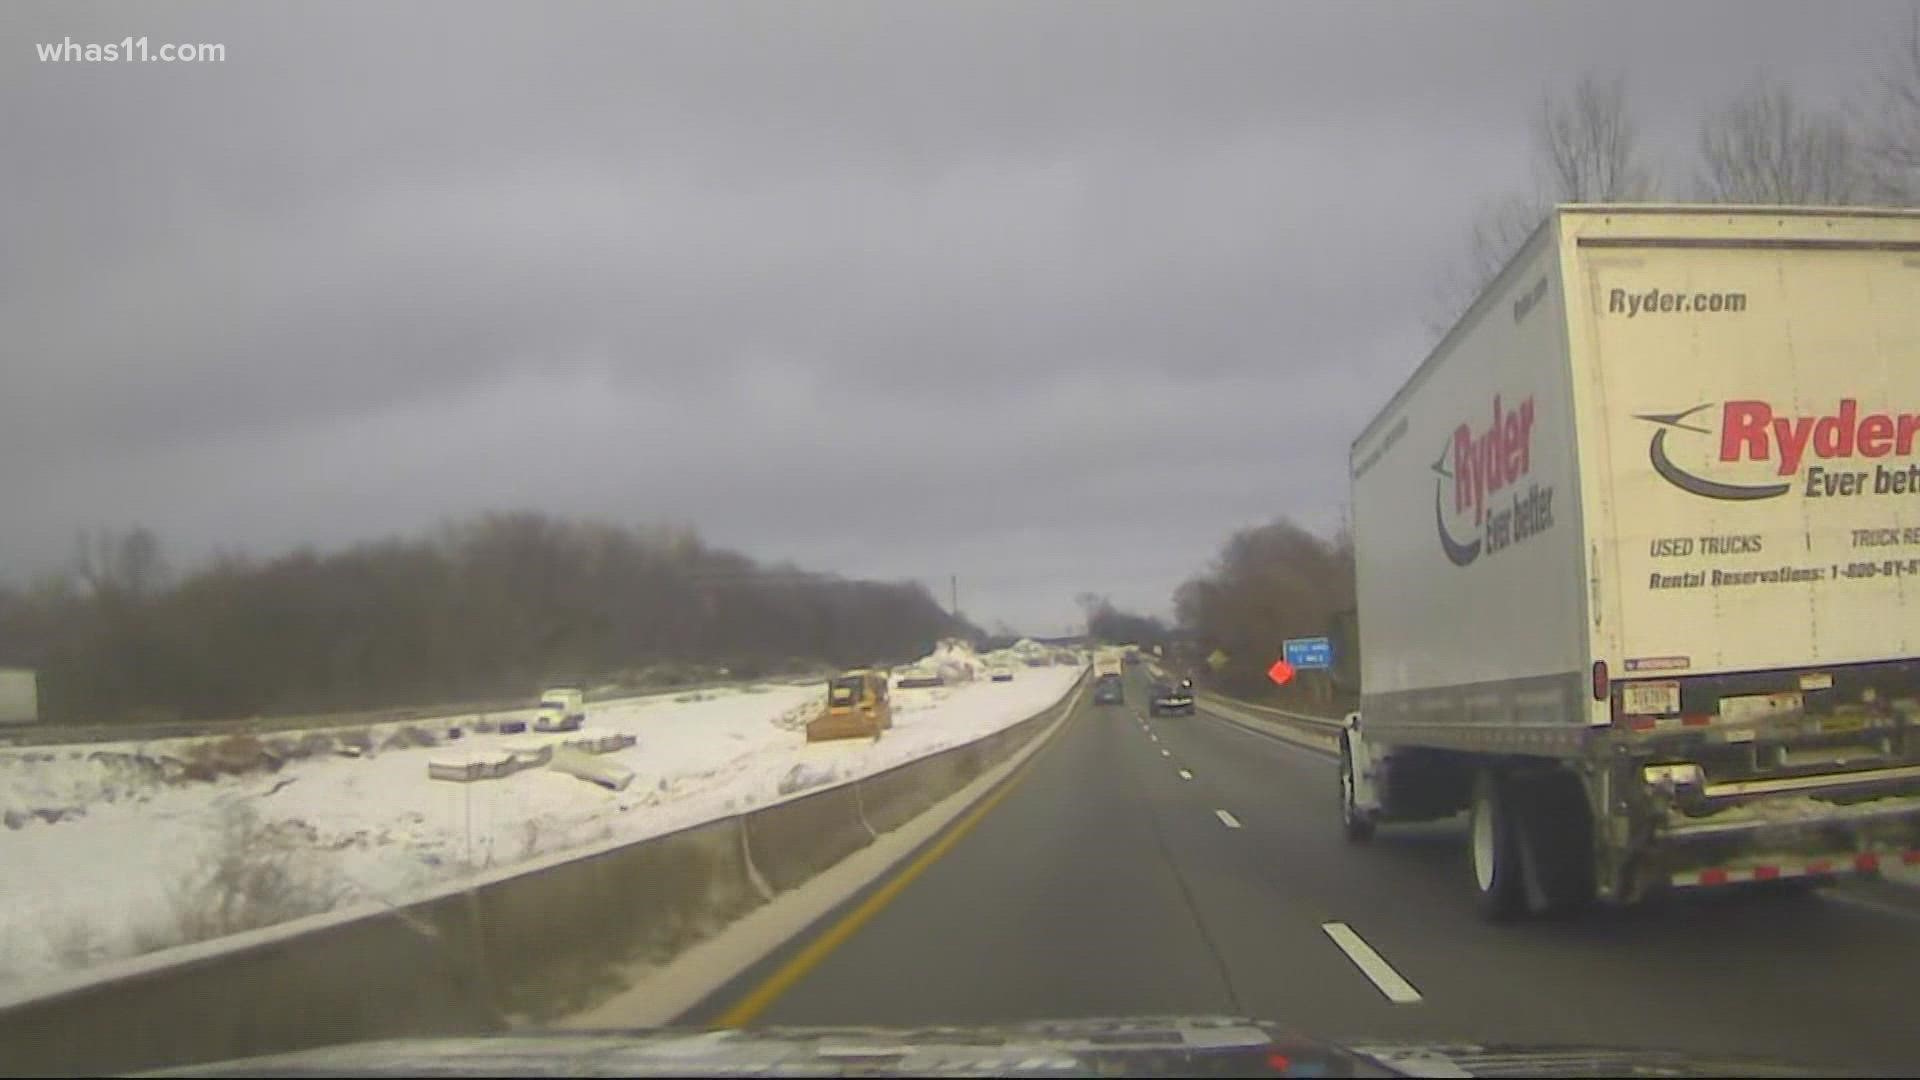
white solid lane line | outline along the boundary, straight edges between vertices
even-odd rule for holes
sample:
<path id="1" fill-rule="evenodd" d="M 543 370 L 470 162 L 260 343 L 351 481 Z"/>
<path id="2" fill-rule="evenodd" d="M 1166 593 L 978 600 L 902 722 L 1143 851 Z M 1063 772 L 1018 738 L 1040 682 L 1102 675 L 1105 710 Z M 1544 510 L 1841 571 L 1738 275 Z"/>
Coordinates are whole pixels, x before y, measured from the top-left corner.
<path id="1" fill-rule="evenodd" d="M 1179 772 L 1179 776 L 1184 780 L 1190 780 L 1193 778 L 1193 774 L 1189 771 L 1182 768 Z"/>
<path id="2" fill-rule="evenodd" d="M 1242 827 L 1240 822 L 1231 813 L 1224 809 L 1216 809 L 1215 814 L 1228 829 L 1239 829 Z"/>
<path id="3" fill-rule="evenodd" d="M 1421 995 L 1349 926 L 1340 922 L 1329 922 L 1322 925 L 1323 930 L 1390 1001 L 1400 1004 L 1422 1001 Z"/>

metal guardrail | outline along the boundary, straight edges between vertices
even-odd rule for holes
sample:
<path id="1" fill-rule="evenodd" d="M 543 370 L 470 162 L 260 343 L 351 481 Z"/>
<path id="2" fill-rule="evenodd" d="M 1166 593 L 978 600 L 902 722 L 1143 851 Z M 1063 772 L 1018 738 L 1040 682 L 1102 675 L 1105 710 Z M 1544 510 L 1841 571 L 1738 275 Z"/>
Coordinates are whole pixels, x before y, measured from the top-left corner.
<path id="1" fill-rule="evenodd" d="M 1232 696 L 1210 691 L 1202 691 L 1206 695 L 1212 697 L 1238 708 L 1284 721 L 1303 725 L 1322 732 L 1329 733 L 1340 730 L 1344 725 L 1344 718 L 1333 718 L 1301 713 L 1246 701 Z"/>
<path id="2" fill-rule="evenodd" d="M 1320 754 L 1336 755 L 1342 721 L 1257 704 L 1210 692 L 1200 694 L 1202 705 L 1217 719 L 1230 725 Z"/>

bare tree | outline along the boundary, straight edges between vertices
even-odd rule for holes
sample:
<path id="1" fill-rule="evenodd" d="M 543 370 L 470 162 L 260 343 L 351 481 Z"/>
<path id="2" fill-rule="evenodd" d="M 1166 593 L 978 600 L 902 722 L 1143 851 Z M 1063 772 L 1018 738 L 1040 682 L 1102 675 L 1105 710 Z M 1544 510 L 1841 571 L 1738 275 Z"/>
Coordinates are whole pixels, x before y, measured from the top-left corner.
<path id="1" fill-rule="evenodd" d="M 1590 73 L 1582 77 L 1566 98 L 1544 100 L 1534 134 L 1545 168 L 1545 190 L 1555 202 L 1592 203 L 1631 201 L 1650 197 L 1654 188 L 1653 177 L 1640 158 L 1638 129 L 1627 106 L 1624 80 L 1618 77 L 1603 83 Z"/>
<path id="2" fill-rule="evenodd" d="M 1868 193 L 1862 157 L 1855 139 L 1841 114 L 1804 110 L 1782 84 L 1761 82 L 1703 123 L 1700 137 L 1701 171 L 1697 182 L 1701 199 L 1713 202 L 1782 205 L 1844 205 L 1860 201 Z"/>
<path id="3" fill-rule="evenodd" d="M 137 526 L 123 534 L 107 530 L 95 532 L 81 530 L 77 536 L 72 564 L 72 571 L 93 595 L 123 594 L 144 597 L 165 583 L 166 571 L 158 540 L 150 530 Z"/>
<path id="4" fill-rule="evenodd" d="M 1905 41 L 1877 80 L 1877 91 L 1869 108 L 1855 108 L 1864 129 L 1862 155 L 1867 184 L 1873 199 L 1895 205 L 1920 204 L 1920 8 L 1916 8 Z"/>
<path id="5" fill-rule="evenodd" d="M 1436 338 L 1446 332 L 1477 295 L 1499 273 L 1556 203 L 1600 203 L 1644 200 L 1655 196 L 1658 186 L 1641 153 L 1638 129 L 1627 103 L 1624 80 L 1618 77 L 1604 82 L 1590 72 L 1580 78 L 1566 95 L 1544 97 L 1532 126 L 1535 162 L 1529 190 L 1487 202 L 1476 217 L 1466 255 L 1441 285 L 1436 314 L 1429 327 Z"/>

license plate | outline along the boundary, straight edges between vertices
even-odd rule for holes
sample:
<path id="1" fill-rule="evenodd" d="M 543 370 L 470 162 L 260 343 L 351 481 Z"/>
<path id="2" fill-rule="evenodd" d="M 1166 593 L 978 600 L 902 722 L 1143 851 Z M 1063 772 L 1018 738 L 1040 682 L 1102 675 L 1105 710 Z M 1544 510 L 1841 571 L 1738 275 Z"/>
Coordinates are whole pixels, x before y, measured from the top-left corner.
<path id="1" fill-rule="evenodd" d="M 1627 683 L 1623 688 L 1623 712 L 1633 715 L 1662 715 L 1679 713 L 1680 707 L 1680 692 L 1678 683 L 1671 682 Z"/>
<path id="2" fill-rule="evenodd" d="M 1862 716 L 1836 716 L 1820 718 L 1819 729 L 1822 733 L 1842 733 L 1858 731 L 1864 729 L 1867 725 L 1867 718 Z"/>

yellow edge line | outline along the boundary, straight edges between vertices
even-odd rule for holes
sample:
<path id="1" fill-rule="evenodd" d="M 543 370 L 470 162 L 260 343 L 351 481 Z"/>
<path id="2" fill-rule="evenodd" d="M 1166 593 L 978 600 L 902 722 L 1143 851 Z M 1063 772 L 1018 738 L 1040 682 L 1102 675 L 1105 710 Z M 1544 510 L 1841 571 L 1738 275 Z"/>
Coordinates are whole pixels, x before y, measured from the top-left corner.
<path id="1" fill-rule="evenodd" d="M 1047 747 L 1043 745 L 979 804 L 973 808 L 906 867 L 835 924 L 812 941 L 742 999 L 725 1011 L 712 1026 L 721 1028 L 739 1028 L 751 1023 L 754 1019 L 890 903 L 901 891 L 947 852 L 1016 787 Z M 1068 708 L 1077 709 L 1078 695 Z"/>

